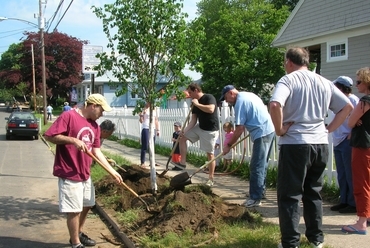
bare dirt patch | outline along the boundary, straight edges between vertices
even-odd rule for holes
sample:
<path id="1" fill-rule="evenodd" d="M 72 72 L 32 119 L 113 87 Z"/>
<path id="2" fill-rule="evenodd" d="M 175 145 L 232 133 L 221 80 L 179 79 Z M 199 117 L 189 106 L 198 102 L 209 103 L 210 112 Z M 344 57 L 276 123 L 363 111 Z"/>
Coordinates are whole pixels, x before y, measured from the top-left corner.
<path id="1" fill-rule="evenodd" d="M 102 197 L 115 196 L 109 205 L 110 211 L 123 212 L 135 208 L 140 208 L 138 219 L 129 225 L 120 225 L 121 230 L 135 242 L 136 239 L 145 235 L 160 237 L 164 237 L 169 232 L 180 234 L 187 230 L 191 230 L 195 233 L 207 231 L 215 236 L 217 223 L 221 221 L 232 223 L 240 220 L 245 221 L 252 222 L 253 218 L 251 214 L 245 207 L 235 204 L 227 203 L 213 193 L 210 187 L 203 185 L 189 185 L 180 190 L 174 190 L 169 186 L 171 178 L 157 176 L 158 193 L 154 196 L 152 193 L 149 170 L 141 168 L 140 166 L 134 165 L 130 166 L 122 166 L 128 171 L 121 174 L 125 183 L 139 195 L 147 204 L 152 212 L 147 211 L 145 205 L 135 196 L 122 186 L 117 186 L 109 175 L 102 180 L 95 183 L 97 201 L 102 202 Z M 109 212 L 108 205 L 102 207 Z"/>

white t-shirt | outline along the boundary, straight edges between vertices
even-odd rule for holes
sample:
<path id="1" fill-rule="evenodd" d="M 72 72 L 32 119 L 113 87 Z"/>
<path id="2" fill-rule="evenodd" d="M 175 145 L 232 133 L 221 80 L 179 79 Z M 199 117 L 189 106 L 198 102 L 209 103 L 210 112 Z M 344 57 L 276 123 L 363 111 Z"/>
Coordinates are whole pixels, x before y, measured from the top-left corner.
<path id="1" fill-rule="evenodd" d="M 150 119 L 149 120 L 150 116 L 150 109 L 148 108 L 144 110 L 143 118 L 143 122 L 141 123 L 142 125 L 142 129 L 149 129 Z M 153 119 L 154 121 L 157 115 L 157 109 L 156 107 L 153 111 Z"/>
<path id="2" fill-rule="evenodd" d="M 46 111 L 47 109 L 47 113 L 52 113 L 53 108 L 51 106 L 47 106 Z"/>
<path id="3" fill-rule="evenodd" d="M 345 121 L 342 124 L 342 125 L 337 128 L 332 134 L 333 145 L 335 146 L 339 145 L 342 141 L 346 139 L 351 132 L 352 129 L 348 126 L 348 116 Z M 359 101 L 359 99 L 356 95 L 352 94 L 351 93 L 348 97 L 350 100 L 354 108 L 358 103 Z"/>
<path id="4" fill-rule="evenodd" d="M 328 132 L 325 126 L 324 119 L 326 118 L 329 108 L 336 114 L 350 101 L 332 82 L 315 73 L 308 70 L 298 70 L 282 77 L 278 82 L 273 92 L 270 102 L 273 101 L 279 102 L 283 110 L 283 123 L 293 122 L 293 125 L 289 128 L 287 133 L 279 138 L 279 144 L 328 144 Z"/>

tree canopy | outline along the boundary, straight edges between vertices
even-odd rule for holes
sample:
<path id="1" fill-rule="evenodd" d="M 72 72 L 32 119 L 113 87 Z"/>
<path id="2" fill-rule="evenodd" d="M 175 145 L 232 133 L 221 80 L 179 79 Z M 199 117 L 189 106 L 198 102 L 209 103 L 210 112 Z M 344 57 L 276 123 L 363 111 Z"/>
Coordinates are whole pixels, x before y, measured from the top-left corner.
<path id="1" fill-rule="evenodd" d="M 68 36 L 67 34 L 56 32 L 50 33 L 44 33 L 46 76 L 47 92 L 48 98 L 57 97 L 68 97 L 71 86 L 78 84 L 82 81 L 82 45 L 88 42 L 82 41 L 74 37 Z M 25 33 L 27 37 L 24 41 L 18 44 L 12 44 L 6 52 L 2 56 L 0 62 L 0 81 L 4 88 L 9 89 L 15 88 L 18 84 L 22 82 L 26 84 L 28 90 L 27 94 L 33 92 L 33 81 L 31 44 L 33 44 L 34 50 L 34 56 L 36 91 L 38 93 L 42 91 L 42 70 L 40 42 L 40 37 L 39 33 L 30 32 Z"/>
<path id="2" fill-rule="evenodd" d="M 179 0 L 157 0 L 153 1 L 131 0 L 117 0 L 112 4 L 107 4 L 103 7 L 93 7 L 94 13 L 103 20 L 103 29 L 107 36 L 109 42 L 107 47 L 110 51 L 99 55 L 101 63 L 98 67 L 100 74 L 110 69 L 123 87 L 115 93 L 120 96 L 128 91 L 143 97 L 143 101 L 138 104 L 136 111 L 140 111 L 145 102 L 155 103 L 163 94 L 170 95 L 174 93 L 180 96 L 179 88 L 191 80 L 182 73 L 186 64 L 198 56 L 200 49 L 200 42 L 204 36 L 201 29 L 190 29 L 186 23 L 187 14 L 181 12 L 182 4 Z M 166 87 L 160 92 L 157 86 L 159 82 L 166 82 Z"/>
<path id="3" fill-rule="evenodd" d="M 269 97 L 271 88 L 274 84 L 284 73 L 282 65 L 282 54 L 278 49 L 271 46 L 272 41 L 290 13 L 286 6 L 276 10 L 275 6 L 268 1 L 252 0 L 203 0 L 198 3 L 198 9 L 199 17 L 193 22 L 193 27 L 203 26 L 206 34 L 206 39 L 203 43 L 201 54 L 196 62 L 196 67 L 202 74 L 202 79 L 204 83 L 201 87 L 206 91 L 216 95 L 220 95 L 222 87 L 231 83 L 238 88 L 256 93 L 266 101 Z"/>
<path id="4" fill-rule="evenodd" d="M 177 0 L 117 0 L 113 3 L 98 7 L 93 6 L 93 12 L 103 21 L 103 29 L 108 39 L 108 46 L 109 52 L 104 52 L 98 56 L 102 62 L 95 69 L 99 70 L 98 75 L 110 70 L 121 86 L 116 95 L 122 95 L 129 90 L 134 94 L 142 96 L 142 101 L 138 101 L 134 113 L 141 111 L 146 103 L 150 103 L 150 122 L 149 137 L 153 137 L 153 109 L 158 104 L 157 100 L 165 94 L 170 95 L 174 93 L 179 97 L 182 93 L 181 87 L 190 82 L 189 78 L 184 75 L 182 71 L 186 64 L 199 56 L 200 46 L 203 36 L 202 27 L 190 29 L 186 22 L 187 14 L 182 13 L 182 2 Z M 154 144 L 153 139 L 150 139 L 149 144 L 152 190 L 157 191 L 156 182 Z M 157 88 L 159 83 L 165 83 L 165 87 L 161 89 Z"/>
<path id="5" fill-rule="evenodd" d="M 283 8 L 281 7 L 287 6 L 289 9 L 289 11 L 292 11 L 295 7 L 299 1 L 300 0 L 271 0 L 271 3 L 278 9 Z"/>

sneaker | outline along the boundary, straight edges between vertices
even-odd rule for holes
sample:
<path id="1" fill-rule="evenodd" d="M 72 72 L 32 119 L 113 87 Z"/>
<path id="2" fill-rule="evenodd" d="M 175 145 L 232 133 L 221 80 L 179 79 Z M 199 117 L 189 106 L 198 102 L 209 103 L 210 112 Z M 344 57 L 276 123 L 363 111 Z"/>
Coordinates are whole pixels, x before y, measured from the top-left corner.
<path id="1" fill-rule="evenodd" d="M 348 206 L 339 210 L 339 213 L 357 213 L 356 207 L 355 207 L 348 205 Z"/>
<path id="2" fill-rule="evenodd" d="M 85 247 L 81 244 L 80 244 L 76 247 L 74 248 L 83 248 Z M 72 248 L 74 247 L 72 246 L 71 246 Z"/>
<path id="3" fill-rule="evenodd" d="M 330 210 L 334 211 L 338 211 L 342 209 L 347 207 L 348 205 L 344 203 L 340 203 L 340 204 L 335 205 L 330 208 Z"/>
<path id="4" fill-rule="evenodd" d="M 214 185 L 214 181 L 212 180 L 208 180 L 206 183 L 207 186 L 212 187 Z"/>
<path id="5" fill-rule="evenodd" d="M 78 248 L 84 248 L 84 246 L 94 246 L 96 245 L 96 241 L 90 238 L 85 234 L 82 232 L 80 232 L 79 237 L 81 244 L 82 242 L 81 247 L 79 245 Z M 69 240 L 69 243 L 72 244 L 71 240 Z"/>
<path id="6" fill-rule="evenodd" d="M 96 245 L 96 241 L 90 238 L 85 234 L 82 231 L 79 236 L 80 242 L 85 246 L 94 246 Z"/>
<path id="7" fill-rule="evenodd" d="M 261 201 L 259 200 L 247 199 L 249 200 L 247 200 L 242 204 L 246 207 L 249 208 L 253 207 L 257 207 L 261 205 Z"/>
<path id="8" fill-rule="evenodd" d="M 262 198 L 260 199 L 267 199 L 266 194 L 266 189 L 265 189 L 262 194 Z M 246 196 L 248 199 L 250 197 L 249 193 L 246 193 L 245 197 Z"/>
<path id="9" fill-rule="evenodd" d="M 175 162 L 173 162 L 171 161 L 172 164 L 176 166 L 175 167 L 171 169 L 175 171 L 180 171 L 186 168 L 186 165 L 183 165 L 179 163 Z"/>
<path id="10" fill-rule="evenodd" d="M 323 248 L 323 243 L 319 242 L 311 242 L 310 245 L 311 248 Z"/>

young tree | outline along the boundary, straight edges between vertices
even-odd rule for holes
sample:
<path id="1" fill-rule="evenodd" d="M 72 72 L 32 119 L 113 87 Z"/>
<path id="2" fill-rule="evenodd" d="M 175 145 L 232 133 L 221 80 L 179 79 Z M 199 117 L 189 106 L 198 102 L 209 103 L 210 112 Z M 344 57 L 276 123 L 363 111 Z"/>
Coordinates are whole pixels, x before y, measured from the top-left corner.
<path id="1" fill-rule="evenodd" d="M 256 93 L 265 100 L 269 99 L 270 91 L 275 82 L 282 76 L 284 72 L 282 66 L 282 53 L 276 48 L 271 47 L 271 43 L 288 16 L 289 12 L 286 7 L 277 10 L 269 1 L 253 0 L 236 0 L 232 1 L 224 0 L 202 0 L 198 4 L 199 19 L 195 20 L 194 24 L 197 29 L 199 25 L 204 27 L 207 38 L 203 44 L 203 48 L 199 60 L 203 77 L 202 78 L 205 82 L 202 88 L 206 91 L 219 95 L 223 86 L 228 84 L 232 84 L 239 88 Z"/>
<path id="2" fill-rule="evenodd" d="M 181 72 L 188 62 L 193 60 L 198 56 L 200 49 L 200 43 L 203 37 L 202 29 L 191 30 L 187 25 L 185 19 L 187 15 L 181 12 L 182 6 L 182 1 L 174 0 L 117 0 L 112 4 L 105 4 L 104 8 L 93 6 L 93 11 L 103 22 L 103 29 L 108 39 L 108 48 L 112 50 L 98 55 L 101 61 L 98 67 L 99 75 L 108 70 L 117 78 L 122 87 L 116 94 L 121 95 L 129 91 L 142 97 L 142 101 L 139 101 L 135 109 L 134 114 L 139 112 L 143 108 L 145 103 L 149 102 L 151 106 L 150 117 L 150 130 L 149 137 L 153 137 L 153 109 L 159 104 L 157 100 L 164 94 L 168 96 L 174 93 L 179 97 L 184 93 L 179 89 L 191 80 Z M 157 192 L 154 150 L 154 142 L 151 138 L 149 144 L 151 181 L 153 193 Z M 159 81 L 166 82 L 164 89 L 160 90 L 158 86 Z"/>

